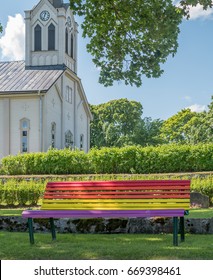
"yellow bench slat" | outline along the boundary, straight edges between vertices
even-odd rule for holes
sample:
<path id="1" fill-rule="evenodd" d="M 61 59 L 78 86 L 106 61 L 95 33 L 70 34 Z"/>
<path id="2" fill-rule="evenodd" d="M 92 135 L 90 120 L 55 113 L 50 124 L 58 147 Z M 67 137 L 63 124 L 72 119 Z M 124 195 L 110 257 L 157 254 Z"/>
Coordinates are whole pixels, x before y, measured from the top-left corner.
<path id="1" fill-rule="evenodd" d="M 108 204 L 113 203 L 142 203 L 140 202 L 147 203 L 175 203 L 190 202 L 190 199 L 186 198 L 187 199 L 182 199 L 182 198 L 180 199 L 44 199 L 43 202 L 44 204 L 49 203 L 59 203 L 57 204 L 63 203 L 67 204 L 68 203 L 83 203 L 81 204 L 88 203 L 104 203 Z"/>

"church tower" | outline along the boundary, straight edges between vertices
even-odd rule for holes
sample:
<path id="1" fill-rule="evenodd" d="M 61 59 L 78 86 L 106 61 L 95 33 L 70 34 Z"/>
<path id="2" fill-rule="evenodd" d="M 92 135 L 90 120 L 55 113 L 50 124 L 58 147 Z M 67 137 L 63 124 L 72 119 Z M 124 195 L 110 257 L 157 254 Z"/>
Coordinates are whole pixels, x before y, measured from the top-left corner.
<path id="1" fill-rule="evenodd" d="M 53 66 L 62 67 L 65 65 L 77 75 L 77 42 L 78 26 L 74 19 L 68 3 L 66 3 L 62 0 L 41 0 L 31 11 L 25 11 L 26 33 L 25 59 L 26 67 L 28 68 L 36 66 Z"/>

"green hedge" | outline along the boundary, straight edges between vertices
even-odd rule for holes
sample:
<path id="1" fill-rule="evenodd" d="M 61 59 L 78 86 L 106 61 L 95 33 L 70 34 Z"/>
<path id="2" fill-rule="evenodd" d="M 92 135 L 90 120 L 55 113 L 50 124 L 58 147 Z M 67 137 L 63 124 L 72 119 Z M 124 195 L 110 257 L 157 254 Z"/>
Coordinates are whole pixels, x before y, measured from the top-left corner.
<path id="1" fill-rule="evenodd" d="M 186 176 L 170 175 L 132 175 L 109 175 L 93 176 L 95 175 L 87 176 L 87 175 L 79 177 L 80 176 L 74 176 L 71 178 L 63 178 L 57 177 L 49 179 L 45 178 L 39 180 L 34 178 L 26 181 L 25 179 L 5 179 L 0 182 L 0 206 L 8 206 L 12 207 L 17 206 L 35 206 L 41 203 L 40 197 L 41 198 L 44 192 L 45 186 L 47 181 L 62 181 L 66 180 L 75 181 L 84 180 L 82 181 L 97 180 L 134 180 L 138 179 L 145 180 L 184 179 L 191 179 L 191 191 L 196 191 L 209 196 L 211 202 L 213 203 L 213 176 L 209 175 L 204 177 L 193 177 L 192 179 L 190 175 Z"/>
<path id="2" fill-rule="evenodd" d="M 33 181 L 29 181 L 29 182 L 24 180 L 20 181 L 21 180 L 10 179 L 0 183 L 0 206 L 12 206 L 10 207 L 19 206 L 34 206 L 38 204 L 41 197 L 44 191 L 44 183 L 40 182 Z"/>
<path id="3" fill-rule="evenodd" d="M 108 174 L 133 173 L 138 174 L 161 173 L 188 172 L 213 171 L 213 144 L 201 144 L 192 146 L 188 145 L 174 145 L 164 145 L 156 147 L 144 147 L 134 146 L 119 148 L 111 148 L 93 149 L 92 148 L 88 154 L 78 150 L 72 151 L 68 149 L 60 150 L 50 150 L 45 153 L 39 153 L 21 154 L 14 156 L 9 156 L 2 159 L 2 172 L 9 175 L 42 174 L 90 174 L 94 173 L 99 174 Z"/>

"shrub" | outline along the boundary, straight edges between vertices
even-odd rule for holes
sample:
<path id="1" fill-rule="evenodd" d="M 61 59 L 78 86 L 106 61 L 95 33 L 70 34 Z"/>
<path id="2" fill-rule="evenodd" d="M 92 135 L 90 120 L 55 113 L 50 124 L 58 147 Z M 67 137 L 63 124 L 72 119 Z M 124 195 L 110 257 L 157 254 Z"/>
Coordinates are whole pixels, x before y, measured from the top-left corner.
<path id="1" fill-rule="evenodd" d="M 151 146 L 146 147 L 134 146 L 119 148 L 111 148 L 91 149 L 89 153 L 87 154 L 82 151 L 76 150 L 72 151 L 68 149 L 60 150 L 52 149 L 45 153 L 40 153 L 20 154 L 16 156 L 9 156 L 2 159 L 2 167 L 5 173 L 9 175 L 42 174 L 89 174 L 94 173 L 98 174 L 105 173 L 103 174 L 134 173 L 138 174 L 161 173 L 186 172 L 192 172 L 209 171 L 213 170 L 213 144 L 183 145 L 172 144 L 170 145 L 164 145 L 155 147 Z"/>
<path id="2" fill-rule="evenodd" d="M 27 181 L 23 180 L 23 181 L 13 179 L 9 179 L 3 184 L 2 182 L 0 185 L 0 205 L 5 205 L 13 207 L 16 206 L 37 205 L 42 194 L 43 194 L 44 190 L 44 183 L 40 182 L 31 181 Z"/>
<path id="3" fill-rule="evenodd" d="M 2 159 L 2 165 L 7 175 L 17 175 L 40 174 L 76 174 L 87 173 L 90 169 L 89 170 L 90 165 L 88 157 L 84 152 L 77 150 L 72 151 L 68 149 L 60 150 L 52 149 L 45 153 L 39 153 L 19 154 L 15 156 L 9 156 Z"/>

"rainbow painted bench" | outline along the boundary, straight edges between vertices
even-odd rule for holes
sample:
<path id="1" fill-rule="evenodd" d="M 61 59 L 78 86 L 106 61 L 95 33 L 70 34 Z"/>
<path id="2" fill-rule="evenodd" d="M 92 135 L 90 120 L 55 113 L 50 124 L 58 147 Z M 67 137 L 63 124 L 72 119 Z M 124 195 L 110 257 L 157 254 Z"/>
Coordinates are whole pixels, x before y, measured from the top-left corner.
<path id="1" fill-rule="evenodd" d="M 178 232 L 180 227 L 181 242 L 185 240 L 184 231 L 184 217 L 188 212 L 190 204 L 190 180 L 139 180 L 129 181 L 98 181 L 66 182 L 51 182 L 47 183 L 42 202 L 41 210 L 23 210 L 22 217 L 28 219 L 30 242 L 32 245 L 34 243 L 33 218 L 46 218 L 50 219 L 52 239 L 56 239 L 56 233 L 54 223 L 54 219 L 63 218 L 126 218 L 153 217 L 173 217 L 173 244 L 178 247 Z"/>

